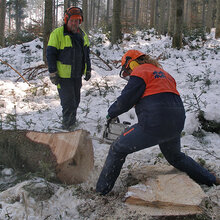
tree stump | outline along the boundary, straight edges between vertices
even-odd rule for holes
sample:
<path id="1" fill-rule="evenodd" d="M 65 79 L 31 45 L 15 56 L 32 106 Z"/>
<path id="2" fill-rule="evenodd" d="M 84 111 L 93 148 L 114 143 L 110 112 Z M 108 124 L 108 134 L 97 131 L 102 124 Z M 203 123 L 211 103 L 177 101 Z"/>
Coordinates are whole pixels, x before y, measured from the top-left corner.
<path id="1" fill-rule="evenodd" d="M 86 181 L 94 165 L 94 158 L 92 142 L 87 131 L 83 130 L 77 130 L 73 132 L 57 133 L 47 133 L 31 131 L 19 130 L 12 131 L 10 130 L 2 130 L 0 133 L 0 164 L 17 169 L 21 169 L 37 173 L 49 180 L 58 180 L 67 184 L 74 184 Z"/>

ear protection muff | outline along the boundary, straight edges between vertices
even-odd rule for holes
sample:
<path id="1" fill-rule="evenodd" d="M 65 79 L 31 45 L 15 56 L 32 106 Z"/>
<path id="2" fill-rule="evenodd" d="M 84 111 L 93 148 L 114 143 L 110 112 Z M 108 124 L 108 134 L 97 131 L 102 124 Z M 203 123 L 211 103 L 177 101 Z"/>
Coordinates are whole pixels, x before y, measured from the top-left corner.
<path id="1" fill-rule="evenodd" d="M 127 55 L 126 60 L 123 66 L 122 67 L 120 72 L 119 75 L 121 78 L 125 78 L 124 77 L 129 75 L 129 72 L 127 70 L 128 63 L 130 59 L 132 59 L 129 55 L 128 57 Z"/>
<path id="2" fill-rule="evenodd" d="M 82 23 L 83 19 L 83 12 L 81 8 L 74 6 L 73 6 L 69 8 L 65 11 L 64 22 L 66 25 L 69 19 L 72 15 L 77 15 L 79 16 L 80 24 Z"/>
<path id="3" fill-rule="evenodd" d="M 129 65 L 130 69 L 132 70 L 136 67 L 140 65 L 135 61 L 131 61 Z"/>

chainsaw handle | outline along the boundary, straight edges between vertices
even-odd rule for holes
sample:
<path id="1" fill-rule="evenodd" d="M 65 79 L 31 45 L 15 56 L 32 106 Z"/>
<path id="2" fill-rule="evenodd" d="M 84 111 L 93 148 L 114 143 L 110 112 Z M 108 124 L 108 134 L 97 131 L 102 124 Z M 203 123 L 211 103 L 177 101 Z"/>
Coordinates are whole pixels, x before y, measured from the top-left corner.
<path id="1" fill-rule="evenodd" d="M 109 128 L 109 124 L 113 121 L 117 121 L 115 122 L 120 123 L 119 117 L 114 117 L 116 118 L 111 118 L 107 120 L 107 128 Z"/>

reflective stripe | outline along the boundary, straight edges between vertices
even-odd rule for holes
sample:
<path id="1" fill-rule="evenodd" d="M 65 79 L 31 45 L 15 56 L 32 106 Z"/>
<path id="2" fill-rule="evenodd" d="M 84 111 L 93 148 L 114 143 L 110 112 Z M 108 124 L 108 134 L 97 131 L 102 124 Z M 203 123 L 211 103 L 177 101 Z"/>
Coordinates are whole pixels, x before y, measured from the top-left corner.
<path id="1" fill-rule="evenodd" d="M 72 47 L 72 43 L 71 38 L 69 35 L 64 35 L 64 26 L 57 28 L 51 33 L 48 43 L 48 46 L 50 46 L 54 47 L 58 50 L 63 50 L 67 47 Z M 58 73 L 61 78 L 71 78 L 71 73 L 72 65 L 66 64 L 64 64 L 57 60 L 57 67 Z M 81 31 L 82 36 L 83 34 L 84 46 L 85 47 L 89 47 L 90 44 L 89 41 L 87 34 L 82 30 Z M 87 68 L 87 63 L 85 63 L 85 65 L 83 73 L 86 74 Z"/>
<path id="2" fill-rule="evenodd" d="M 131 129 L 123 134 L 125 136 L 129 133 L 135 129 L 133 128 L 131 128 Z"/>

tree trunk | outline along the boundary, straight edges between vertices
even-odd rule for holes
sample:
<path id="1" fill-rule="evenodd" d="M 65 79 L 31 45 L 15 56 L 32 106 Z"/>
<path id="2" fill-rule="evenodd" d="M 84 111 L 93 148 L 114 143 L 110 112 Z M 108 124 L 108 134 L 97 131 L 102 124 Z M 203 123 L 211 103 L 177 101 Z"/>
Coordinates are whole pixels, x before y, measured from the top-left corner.
<path id="1" fill-rule="evenodd" d="M 64 0 L 64 13 L 69 7 L 69 0 Z M 46 1 L 47 0 L 45 0 L 45 1 Z"/>
<path id="2" fill-rule="evenodd" d="M 161 36 L 161 34 L 164 35 L 165 33 L 165 24 L 166 20 L 165 16 L 166 8 L 166 1 L 164 0 L 162 0 L 158 3 L 160 3 L 159 6 L 159 20 L 158 31 Z"/>
<path id="3" fill-rule="evenodd" d="M 112 31 L 112 43 L 115 44 L 120 38 L 121 40 L 121 23 L 120 19 L 121 15 L 120 17 L 121 11 L 121 0 L 114 0 L 113 5 L 113 14 Z"/>
<path id="4" fill-rule="evenodd" d="M 100 0 L 98 0 L 97 11 L 96 24 L 97 27 L 99 24 L 100 10 Z"/>
<path id="5" fill-rule="evenodd" d="M 155 0 L 155 4 L 154 2 L 155 6 L 154 21 L 154 27 L 158 32 L 159 26 L 159 15 L 158 17 L 159 13 L 159 0 Z"/>
<path id="6" fill-rule="evenodd" d="M 18 36 L 20 32 L 19 17 L 19 11 L 18 7 L 19 9 L 18 2 L 17 0 L 15 2 L 15 19 L 16 33 L 17 37 Z"/>
<path id="7" fill-rule="evenodd" d="M 220 38 L 220 0 L 217 0 L 217 9 L 216 24 L 216 36 L 214 37 L 219 38 Z"/>
<path id="8" fill-rule="evenodd" d="M 108 27 L 109 22 L 110 18 L 109 20 L 110 10 L 110 0 L 107 0 L 107 6 L 106 19 L 106 23 Z"/>
<path id="9" fill-rule="evenodd" d="M 13 168 L 26 170 L 27 171 L 35 172 L 39 175 L 50 180 L 58 180 L 67 184 L 72 184 L 84 182 L 87 178 L 93 168 L 94 160 L 92 142 L 88 135 L 90 134 L 84 130 L 78 130 L 73 132 L 55 133 L 46 133 L 30 131 L 20 131 L 16 130 L 14 131 L 8 130 L 0 132 L 0 164 L 6 165 Z"/>
<path id="10" fill-rule="evenodd" d="M 50 34 L 52 30 L 53 18 L 52 12 L 53 10 L 53 0 L 45 0 L 45 9 L 44 24 L 44 28 L 43 45 L 43 60 L 46 64 L 47 63 L 46 58 L 46 50 Z"/>
<path id="11" fill-rule="evenodd" d="M 213 6 L 214 8 L 213 3 L 214 3 L 213 0 L 209 0 L 208 3 L 206 17 L 206 30 L 209 34 L 211 31 L 212 26 L 213 28 L 212 24 L 213 22 L 212 23 L 213 18 L 212 20 L 213 16 Z"/>
<path id="12" fill-rule="evenodd" d="M 95 23 L 95 1 L 92 1 L 92 26 L 94 29 Z"/>
<path id="13" fill-rule="evenodd" d="M 182 48 L 182 38 L 183 26 L 182 28 L 183 20 L 183 14 L 184 4 L 184 0 L 177 0 L 175 1 L 176 5 L 176 13 L 175 26 L 173 39 L 172 43 L 172 47 L 175 48 L 179 49 Z"/>
<path id="14" fill-rule="evenodd" d="M 176 22 L 174 22 L 176 18 L 176 7 L 175 0 L 170 0 L 169 10 L 169 14 L 168 29 L 168 35 L 172 37 L 173 37 L 174 31 L 174 23 Z"/>
<path id="15" fill-rule="evenodd" d="M 83 12 L 83 20 L 84 20 L 83 24 L 83 28 L 87 33 L 88 31 L 88 20 L 87 16 L 88 12 L 88 4 L 87 0 L 83 0 L 82 8 Z"/>
<path id="16" fill-rule="evenodd" d="M 139 26 L 139 18 L 140 10 L 139 12 L 140 8 L 140 0 L 137 0 L 136 7 L 135 20 L 136 25 Z"/>
<path id="17" fill-rule="evenodd" d="M 6 7 L 6 0 L 0 0 L 0 46 L 4 47 L 5 45 L 5 23 Z"/>
<path id="18" fill-rule="evenodd" d="M 155 6 L 154 2 L 156 1 L 152 0 L 151 1 L 151 5 L 150 9 L 151 7 L 150 20 L 150 28 L 153 28 L 154 26 L 154 18 L 155 10 Z"/>

